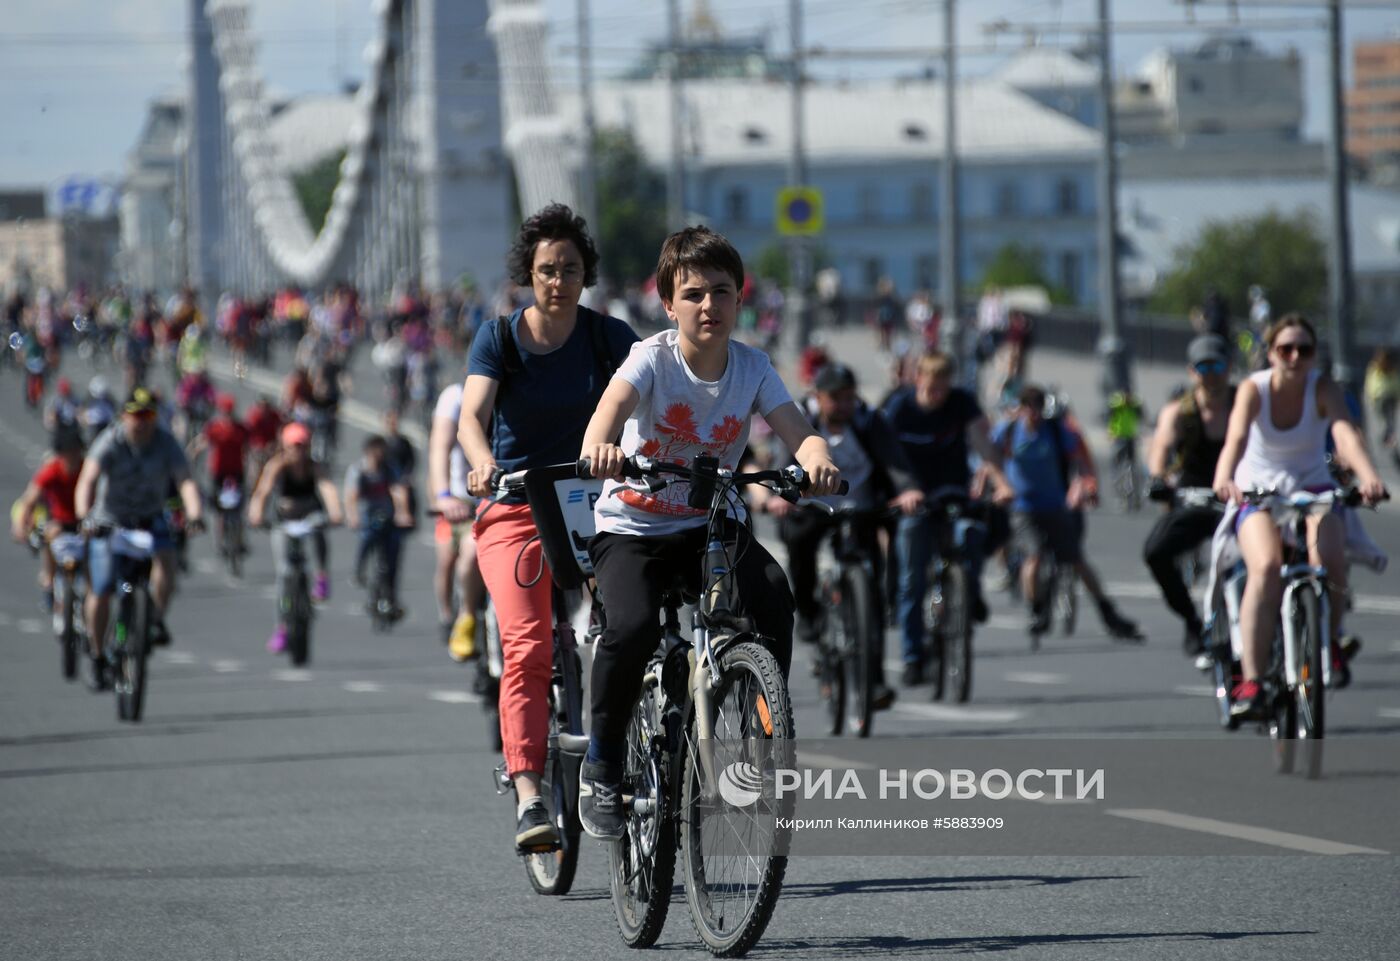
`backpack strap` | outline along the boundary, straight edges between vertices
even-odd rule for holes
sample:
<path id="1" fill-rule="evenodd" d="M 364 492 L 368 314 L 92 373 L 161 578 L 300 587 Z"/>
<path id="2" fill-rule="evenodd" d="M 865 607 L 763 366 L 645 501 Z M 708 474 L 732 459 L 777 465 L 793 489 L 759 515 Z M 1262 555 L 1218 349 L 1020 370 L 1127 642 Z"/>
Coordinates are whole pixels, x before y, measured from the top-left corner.
<path id="1" fill-rule="evenodd" d="M 503 371 L 507 376 L 523 369 L 523 365 L 513 333 L 510 317 L 506 315 L 499 315 L 495 321 L 496 333 L 502 359 Z"/>

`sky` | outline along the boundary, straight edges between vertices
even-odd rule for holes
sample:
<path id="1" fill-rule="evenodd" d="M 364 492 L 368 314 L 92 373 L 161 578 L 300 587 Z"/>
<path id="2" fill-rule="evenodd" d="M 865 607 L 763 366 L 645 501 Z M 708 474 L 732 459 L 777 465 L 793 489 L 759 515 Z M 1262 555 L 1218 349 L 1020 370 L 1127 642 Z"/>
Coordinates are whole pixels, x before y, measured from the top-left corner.
<path id="1" fill-rule="evenodd" d="M 152 97 L 181 90 L 186 59 L 184 32 L 191 0 L 0 0 L 0 187 L 51 186 L 74 175 L 108 179 L 119 178 Z M 360 78 L 374 20 L 368 0 L 250 0 L 264 75 L 272 89 L 287 94 L 332 91 L 338 77 Z M 937 0 L 804 0 L 808 45 L 884 50 L 942 43 L 942 4 Z M 1255 32 L 1256 40 L 1271 50 L 1298 49 L 1305 63 L 1306 135 L 1321 139 L 1327 129 L 1326 46 L 1321 7 L 1253 7 L 1254 0 L 1240 0 L 1241 23 L 1268 21 L 1272 28 Z M 958 44 L 983 47 L 988 43 L 987 25 L 1001 19 L 1018 27 L 1039 26 L 1046 42 L 1073 44 L 1095 15 L 1095 0 L 963 0 L 958 6 Z M 1130 74 L 1157 47 L 1189 47 L 1205 35 L 1188 27 L 1184 0 L 1113 0 L 1115 71 Z M 592 12 L 596 75 L 603 78 L 620 70 L 664 32 L 665 4 L 659 0 L 589 0 Z M 788 49 L 787 0 L 707 0 L 712 14 L 729 33 L 768 32 L 774 51 Z M 542 0 L 550 27 L 551 70 L 560 84 L 574 84 L 577 0 Z M 1367 4 L 1346 11 L 1346 40 L 1378 38 L 1400 31 L 1400 0 L 1357 0 Z M 887 57 L 882 61 L 813 63 L 814 72 L 858 78 L 914 71 L 916 61 Z M 967 53 L 959 72 L 971 75 L 992 71 L 1005 54 Z M 1199 22 L 1223 22 L 1229 13 L 1218 0 L 1198 0 L 1195 16 Z M 1008 52 L 1020 45 L 1020 35 L 1008 34 L 997 45 Z M 697 0 L 681 0 L 687 15 Z"/>

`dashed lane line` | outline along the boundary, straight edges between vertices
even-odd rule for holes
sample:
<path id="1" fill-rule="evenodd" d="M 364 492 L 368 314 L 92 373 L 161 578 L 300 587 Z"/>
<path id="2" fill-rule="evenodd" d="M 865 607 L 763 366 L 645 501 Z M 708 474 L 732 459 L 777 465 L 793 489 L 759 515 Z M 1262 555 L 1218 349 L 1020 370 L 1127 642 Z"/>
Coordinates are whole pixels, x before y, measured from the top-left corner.
<path id="1" fill-rule="evenodd" d="M 306 682 L 313 679 L 313 675 L 306 669 L 281 669 L 272 671 L 270 676 L 276 680 L 286 682 Z"/>
<path id="2" fill-rule="evenodd" d="M 1001 710 L 985 708 L 969 708 L 935 704 L 923 704 L 903 702 L 896 702 L 891 709 L 892 713 L 915 716 L 921 719 L 951 722 L 997 724 L 1011 723 L 1020 719 L 1024 716 L 1023 712 L 1012 710 Z"/>
<path id="3" fill-rule="evenodd" d="M 38 634 L 42 629 L 42 622 L 35 618 L 23 618 L 16 623 L 16 627 L 20 632 L 28 634 Z"/>
<path id="4" fill-rule="evenodd" d="M 1380 708 L 1378 712 L 1379 716 L 1386 719 L 1400 719 L 1400 708 Z"/>
<path id="5" fill-rule="evenodd" d="M 1382 850 L 1249 825 L 1189 815 L 1158 809 L 1108 809 L 1104 813 L 1117 817 L 1202 833 L 1239 839 L 1261 844 L 1319 855 L 1388 854 Z"/>
<path id="6" fill-rule="evenodd" d="M 1214 687 L 1209 685 L 1177 685 L 1173 690 L 1178 694 L 1195 697 L 1214 697 L 1216 692 Z"/>
<path id="7" fill-rule="evenodd" d="M 196 655 L 188 652 L 174 651 L 167 651 L 160 654 L 160 659 L 168 663 L 176 665 L 191 665 L 196 663 L 198 659 Z"/>
<path id="8" fill-rule="evenodd" d="M 427 695 L 429 699 L 444 703 L 457 704 L 479 703 L 480 697 L 469 692 L 456 690 L 437 690 L 431 692 Z"/>
<path id="9" fill-rule="evenodd" d="M 381 692 L 385 689 L 381 683 L 372 681 L 347 681 L 342 685 L 344 690 L 354 693 L 377 693 Z"/>
<path id="10" fill-rule="evenodd" d="M 212 662 L 212 669 L 217 673 L 235 673 L 244 670 L 245 666 L 244 662 L 237 660 L 216 660 Z"/>
<path id="11" fill-rule="evenodd" d="M 1032 685 L 1059 685 L 1067 683 L 1069 679 L 1069 675 L 1048 672 L 1026 671 L 1015 671 L 1004 673 L 1004 679 L 1009 682 Z"/>

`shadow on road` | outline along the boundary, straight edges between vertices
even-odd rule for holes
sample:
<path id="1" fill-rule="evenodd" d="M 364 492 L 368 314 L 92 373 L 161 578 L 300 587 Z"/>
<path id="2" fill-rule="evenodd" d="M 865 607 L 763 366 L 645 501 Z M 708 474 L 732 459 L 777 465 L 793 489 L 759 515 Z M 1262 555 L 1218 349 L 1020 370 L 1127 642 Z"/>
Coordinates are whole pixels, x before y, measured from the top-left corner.
<path id="1" fill-rule="evenodd" d="M 885 936 L 775 940 L 761 941 L 754 955 L 788 952 L 811 957 L 839 956 L 848 958 L 926 955 L 939 952 L 959 953 L 1004 952 L 1036 947 L 1079 944 L 1092 945 L 1203 942 L 1228 942 L 1256 938 L 1274 938 L 1318 934 L 1314 931 L 1203 931 L 1012 935 L 921 939 Z"/>
<path id="2" fill-rule="evenodd" d="M 857 879 L 839 881 L 784 884 L 782 899 L 801 899 L 865 893 L 886 893 L 945 892 L 971 890 L 1001 890 L 1043 886 L 1056 886 L 1088 881 L 1137 880 L 1136 876 L 985 875 L 940 877 Z"/>
<path id="3" fill-rule="evenodd" d="M 79 765 L 19 769 L 0 771 L 0 780 L 77 775 L 226 767 L 269 764 L 417 757 L 456 755 L 468 755 L 471 751 L 454 747 L 450 748 L 406 750 L 402 748 L 332 752 L 314 752 L 227 758 L 205 758 L 174 761 Z"/>

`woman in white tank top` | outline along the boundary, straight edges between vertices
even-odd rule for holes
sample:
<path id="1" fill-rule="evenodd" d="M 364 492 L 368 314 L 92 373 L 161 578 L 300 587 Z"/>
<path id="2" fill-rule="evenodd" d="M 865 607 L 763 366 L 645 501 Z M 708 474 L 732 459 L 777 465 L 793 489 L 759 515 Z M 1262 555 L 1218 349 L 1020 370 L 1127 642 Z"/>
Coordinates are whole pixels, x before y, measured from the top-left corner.
<path id="1" fill-rule="evenodd" d="M 1315 370 L 1316 334 L 1312 324 L 1299 314 L 1288 314 L 1277 321 L 1265 332 L 1270 367 L 1249 377 L 1237 391 L 1223 451 L 1217 465 L 1213 487 L 1220 499 L 1238 509 L 1244 489 L 1277 487 L 1283 493 L 1307 489 L 1329 489 L 1334 485 L 1326 464 L 1326 440 L 1329 434 L 1335 439 L 1337 458 L 1355 472 L 1358 488 L 1369 505 L 1377 502 L 1385 490 L 1348 413 L 1340 387 Z M 1254 715 L 1264 708 L 1258 680 L 1268 663 L 1270 642 L 1276 630 L 1281 596 L 1282 537 L 1270 514 L 1245 507 L 1235 515 L 1236 537 L 1248 574 L 1240 612 L 1244 682 L 1235 689 L 1233 700 Z M 1322 515 L 1308 518 L 1308 550 L 1311 563 L 1327 569 L 1331 599 L 1331 634 L 1335 637 L 1344 610 L 1347 574 L 1343 526 L 1338 515 Z"/>

